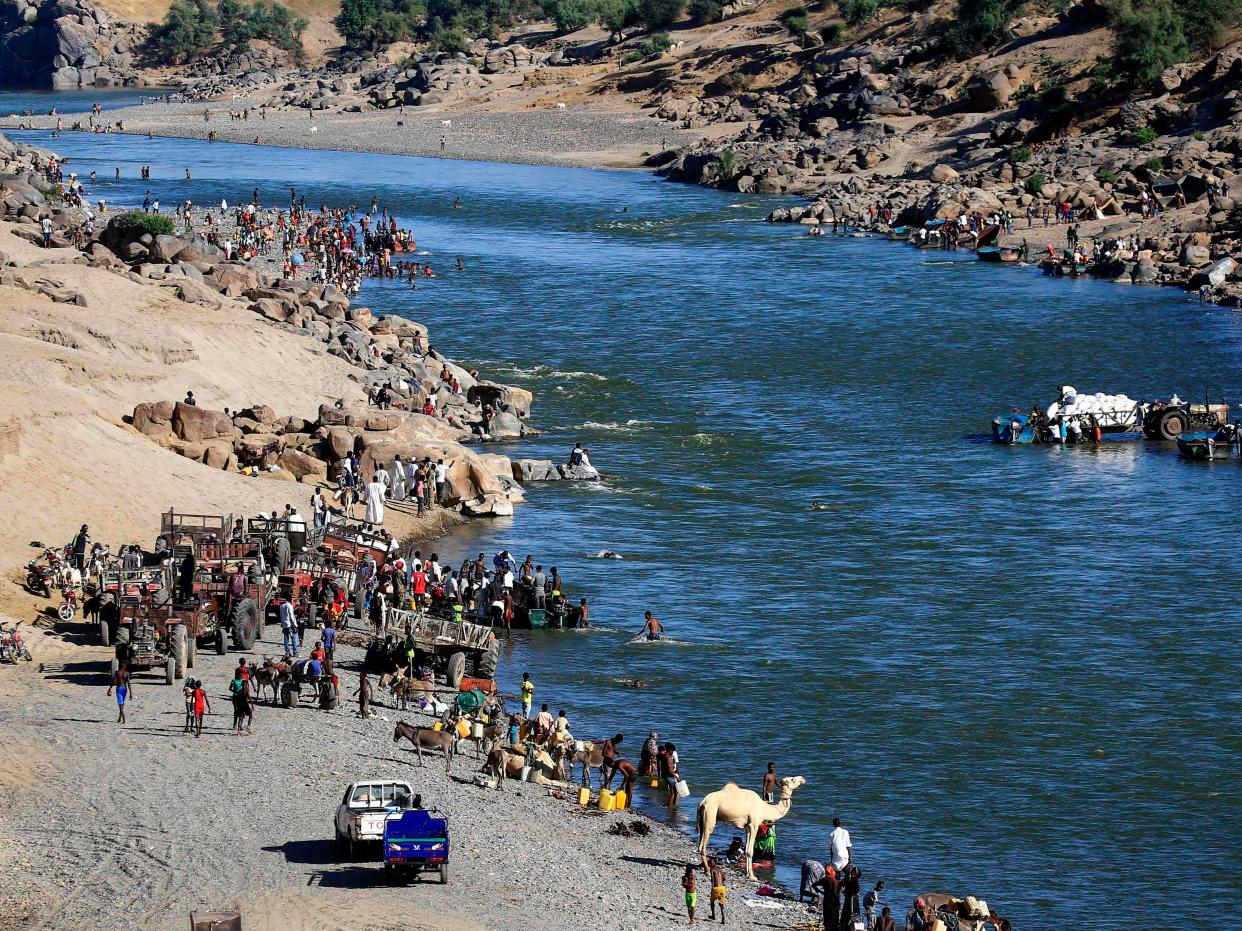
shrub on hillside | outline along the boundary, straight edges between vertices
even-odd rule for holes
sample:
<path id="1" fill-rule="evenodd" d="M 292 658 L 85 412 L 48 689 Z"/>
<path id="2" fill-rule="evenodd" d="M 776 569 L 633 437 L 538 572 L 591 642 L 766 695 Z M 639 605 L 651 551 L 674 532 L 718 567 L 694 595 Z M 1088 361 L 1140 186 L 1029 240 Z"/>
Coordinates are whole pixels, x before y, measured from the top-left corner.
<path id="1" fill-rule="evenodd" d="M 1032 151 L 1029 147 L 1023 146 L 1012 148 L 1009 154 L 1009 161 L 1013 164 L 1021 164 L 1029 161 L 1032 156 Z"/>
<path id="2" fill-rule="evenodd" d="M 793 36 L 803 38 L 808 34 L 810 27 L 809 15 L 805 6 L 794 6 L 782 12 L 779 17 L 780 21 Z"/>
<path id="3" fill-rule="evenodd" d="M 1124 3 L 1115 19 L 1112 64 L 1114 72 L 1124 81 L 1150 87 L 1166 68 L 1186 59 L 1190 50 L 1182 19 L 1168 0 L 1140 0 L 1134 3 Z"/>
<path id="4" fill-rule="evenodd" d="M 882 0 L 838 0 L 838 9 L 843 19 L 851 25 L 857 25 L 867 21 L 875 15 L 883 5 Z"/>
<path id="5" fill-rule="evenodd" d="M 555 0 L 551 10 L 551 16 L 557 27 L 558 31 L 565 33 L 573 32 L 583 28 L 592 22 L 594 13 L 585 0 Z"/>
<path id="6" fill-rule="evenodd" d="M 149 213 L 138 211 L 129 211 L 113 218 L 109 225 L 127 238 L 135 239 L 144 234 L 159 235 L 175 235 L 175 226 L 173 220 L 169 215 Z"/>
<path id="7" fill-rule="evenodd" d="M 1033 195 L 1038 195 L 1042 193 L 1044 182 L 1044 176 L 1039 173 L 1034 173 L 1027 178 L 1024 185 L 1026 193 Z"/>
<path id="8" fill-rule="evenodd" d="M 638 18 L 642 25 L 649 31 L 655 31 L 665 29 L 672 25 L 682 13 L 685 0 L 638 0 Z"/>
<path id="9" fill-rule="evenodd" d="M 215 44 L 218 18 L 213 8 L 204 0 L 173 0 L 162 24 L 152 30 L 149 43 L 156 58 L 164 62 L 177 64 L 194 60 Z"/>
<path id="10" fill-rule="evenodd" d="M 1154 141 L 1158 138 L 1158 134 L 1156 130 L 1149 126 L 1144 126 L 1135 132 L 1132 136 L 1133 143 L 1137 145 L 1142 145 L 1150 143 Z"/>
<path id="11" fill-rule="evenodd" d="M 723 4 L 718 0 L 691 0 L 687 7 L 687 12 L 694 23 L 699 24 L 721 21 L 723 15 Z"/>
<path id="12" fill-rule="evenodd" d="M 611 41 L 620 41 L 624 36 L 625 29 L 638 24 L 639 20 L 639 12 L 637 0 L 596 0 L 596 22 L 602 27 L 609 30 Z"/>
<path id="13" fill-rule="evenodd" d="M 957 20 L 945 34 L 945 42 L 948 52 L 959 58 L 966 58 L 1006 37 L 1009 33 L 1009 25 L 1018 4 L 1015 0 L 959 0 Z"/>

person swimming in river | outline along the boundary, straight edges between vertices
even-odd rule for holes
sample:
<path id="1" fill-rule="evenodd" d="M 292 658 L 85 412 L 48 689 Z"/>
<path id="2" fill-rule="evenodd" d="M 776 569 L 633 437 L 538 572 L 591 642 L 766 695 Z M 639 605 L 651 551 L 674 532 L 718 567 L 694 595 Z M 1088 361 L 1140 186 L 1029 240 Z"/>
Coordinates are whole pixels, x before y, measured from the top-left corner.
<path id="1" fill-rule="evenodd" d="M 654 641 L 662 639 L 664 630 L 664 626 L 649 610 L 644 612 L 645 624 L 637 636 L 650 641 Z"/>
<path id="2" fill-rule="evenodd" d="M 811 501 L 810 508 L 812 510 L 825 510 L 828 508 L 824 503 L 817 500 Z"/>

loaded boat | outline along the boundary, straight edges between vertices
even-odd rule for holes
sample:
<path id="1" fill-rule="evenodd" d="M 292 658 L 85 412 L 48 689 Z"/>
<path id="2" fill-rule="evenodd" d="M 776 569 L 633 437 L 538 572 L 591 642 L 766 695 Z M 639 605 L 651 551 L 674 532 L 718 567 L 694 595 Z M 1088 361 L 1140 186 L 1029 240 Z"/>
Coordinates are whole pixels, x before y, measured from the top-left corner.
<path id="1" fill-rule="evenodd" d="M 1044 412 L 1034 409 L 1029 415 L 1020 411 L 994 417 L 991 423 L 993 441 L 1000 444 L 1011 444 L 1075 442 L 1098 429 L 1100 434 L 1140 433 L 1149 439 L 1171 441 L 1192 430 L 1217 432 L 1229 424 L 1229 406 L 1223 402 L 1195 404 L 1183 401 L 1175 395 L 1169 401 L 1137 402 L 1123 394 L 1108 395 L 1101 392 L 1091 395 L 1080 393 L 1071 386 L 1064 386 L 1059 397 Z"/>
<path id="2" fill-rule="evenodd" d="M 1227 460 L 1242 455 L 1238 425 L 1226 424 L 1216 430 L 1185 433 L 1176 438 L 1181 457 L 1193 461 Z"/>

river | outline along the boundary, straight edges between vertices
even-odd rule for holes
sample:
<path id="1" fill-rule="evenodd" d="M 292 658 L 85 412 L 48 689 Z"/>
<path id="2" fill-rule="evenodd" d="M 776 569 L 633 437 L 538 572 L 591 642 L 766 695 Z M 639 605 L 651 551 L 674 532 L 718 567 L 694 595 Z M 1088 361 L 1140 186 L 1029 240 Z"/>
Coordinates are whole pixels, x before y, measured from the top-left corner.
<path id="1" fill-rule="evenodd" d="M 367 204 L 374 193 L 410 227 L 441 277 L 412 291 L 394 282 L 368 283 L 359 302 L 428 323 L 437 348 L 536 392 L 534 421 L 546 434 L 493 452 L 560 458 L 579 440 L 609 477 L 605 486 L 535 486 L 513 519 L 477 523 L 438 547 L 453 560 L 502 547 L 559 567 L 573 596 L 589 596 L 598 629 L 590 633 L 518 633 L 507 646 L 501 681 L 509 688 L 529 670 L 539 699 L 564 708 L 587 736 L 623 731 L 632 757 L 651 727 L 676 742 L 695 796 L 673 819 L 690 828 L 696 797 L 730 779 L 755 788 L 768 761 L 808 779 L 779 828 L 779 879 L 794 883 L 802 857 L 822 858 L 834 814 L 851 829 L 865 888 L 882 877 L 898 916 L 920 890 L 976 892 L 1025 929 L 1064 923 L 1106 929 L 1200 921 L 1227 911 L 1242 891 L 1239 620 L 1232 590 L 1242 566 L 1234 521 L 1242 501 L 1237 463 L 1185 464 L 1168 445 L 1113 441 L 1079 448 L 996 448 L 985 435 L 992 414 L 1054 399 L 1059 385 L 1145 397 L 1232 392 L 1242 371 L 1238 317 L 1171 291 L 1058 279 L 876 240 L 806 236 L 801 228 L 758 223 L 775 201 L 673 185 L 640 174 L 298 151 L 70 133 L 55 143 L 81 177 L 122 167 L 122 184 L 101 189 L 110 202 L 141 201 L 137 165 L 150 164 L 163 201 L 238 202 L 258 185 L 264 203 L 286 202 L 292 184 L 312 203 Z M 675 643 L 630 645 L 645 607 L 665 620 Z M 624 555 L 621 561 L 586 558 L 604 547 Z M 1168 921 L 1150 917 L 1168 900 Z"/>

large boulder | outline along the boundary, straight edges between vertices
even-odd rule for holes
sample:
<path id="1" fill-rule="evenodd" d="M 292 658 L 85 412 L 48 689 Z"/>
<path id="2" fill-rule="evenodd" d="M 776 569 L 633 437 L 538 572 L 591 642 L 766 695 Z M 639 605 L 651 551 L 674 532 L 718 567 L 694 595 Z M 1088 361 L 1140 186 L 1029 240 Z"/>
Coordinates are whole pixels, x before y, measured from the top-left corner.
<path id="1" fill-rule="evenodd" d="M 148 436 L 162 436 L 172 432 L 172 420 L 176 404 L 172 401 L 142 403 L 136 406 L 132 418 L 132 423 L 135 429 Z"/>
<path id="2" fill-rule="evenodd" d="M 953 168 L 947 164 L 939 163 L 932 168 L 930 174 L 930 178 L 932 182 L 940 184 L 947 183 L 954 181 L 959 178 L 959 173 Z"/>
<path id="3" fill-rule="evenodd" d="M 512 462 L 512 472 L 514 479 L 520 483 L 550 481 L 560 480 L 561 476 L 556 464 L 549 460 L 522 459 Z"/>
<path id="4" fill-rule="evenodd" d="M 1190 283 L 1195 287 L 1207 286 L 1215 288 L 1225 283 L 1238 266 L 1236 261 L 1229 257 L 1224 257 L 1208 265 L 1193 276 Z"/>
<path id="5" fill-rule="evenodd" d="M 511 439 L 520 437 L 522 433 L 522 425 L 518 417 L 513 414 L 503 411 L 496 414 L 492 419 L 488 428 L 488 432 L 493 439 Z"/>
<path id="6" fill-rule="evenodd" d="M 188 242 L 174 235 L 161 234 L 156 236 L 149 248 L 149 258 L 151 262 L 160 263 L 172 263 L 181 252 L 186 249 Z"/>
<path id="7" fill-rule="evenodd" d="M 173 434 L 185 442 L 201 442 L 219 437 L 230 437 L 233 432 L 233 423 L 231 418 L 222 411 L 215 411 L 200 407 L 177 402 L 173 412 L 171 421 Z"/>
<path id="8" fill-rule="evenodd" d="M 1002 109 L 1008 106 L 1014 92 L 1013 86 L 1005 72 L 997 71 L 990 74 L 980 74 L 970 81 L 966 88 L 969 101 L 976 110 L 985 112 Z"/>
<path id="9" fill-rule="evenodd" d="M 325 457 L 328 461 L 335 462 L 342 459 L 354 450 L 354 438 L 348 429 L 341 427 L 334 427 L 329 429 L 323 440 L 323 449 Z"/>
<path id="10" fill-rule="evenodd" d="M 277 460 L 278 465 L 299 479 L 309 476 L 327 480 L 327 464 L 321 460 L 298 450 L 286 447 L 280 454 Z"/>

